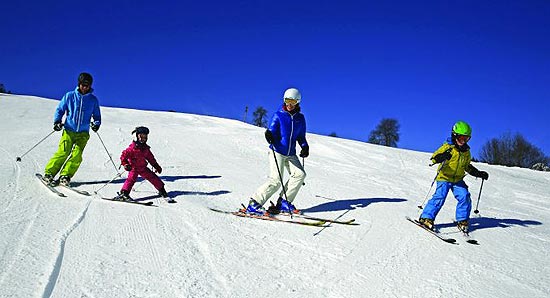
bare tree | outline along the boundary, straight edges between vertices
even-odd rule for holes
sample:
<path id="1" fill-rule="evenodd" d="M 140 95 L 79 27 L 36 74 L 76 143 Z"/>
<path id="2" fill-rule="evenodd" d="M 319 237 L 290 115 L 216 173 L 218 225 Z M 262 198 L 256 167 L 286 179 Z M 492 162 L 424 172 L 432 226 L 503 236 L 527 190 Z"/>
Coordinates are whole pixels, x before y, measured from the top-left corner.
<path id="1" fill-rule="evenodd" d="M 253 121 L 252 123 L 257 126 L 266 128 L 267 126 L 267 119 L 266 121 L 267 115 L 267 110 L 260 106 L 253 112 Z"/>
<path id="2" fill-rule="evenodd" d="M 497 138 L 493 138 L 483 145 L 480 155 L 480 160 L 487 163 L 508 166 L 516 166 L 525 168 L 529 168 L 538 163 L 548 163 L 550 159 L 544 155 L 542 151 L 527 141 L 521 134 L 517 133 L 513 135 L 510 133 L 506 133 L 498 139 Z"/>
<path id="3" fill-rule="evenodd" d="M 369 137 L 368 142 L 373 144 L 377 144 L 390 147 L 397 147 L 397 143 L 399 140 L 399 130 L 400 126 L 397 120 L 389 118 L 384 118 L 370 134 Z"/>

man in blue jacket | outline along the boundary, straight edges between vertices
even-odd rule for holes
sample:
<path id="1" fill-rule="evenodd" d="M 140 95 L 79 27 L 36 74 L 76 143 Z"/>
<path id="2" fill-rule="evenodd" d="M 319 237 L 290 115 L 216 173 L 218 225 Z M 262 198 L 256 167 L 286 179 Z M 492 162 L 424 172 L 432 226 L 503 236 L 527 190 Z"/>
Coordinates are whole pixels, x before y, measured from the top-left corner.
<path id="1" fill-rule="evenodd" d="M 90 127 L 93 131 L 97 132 L 101 124 L 101 119 L 100 108 L 98 100 L 92 93 L 93 89 L 91 88 L 93 80 L 92 76 L 88 73 L 82 72 L 78 78 L 78 85 L 74 91 L 67 92 L 58 105 L 54 115 L 54 131 L 63 131 L 58 150 L 50 160 L 45 168 L 44 180 L 51 184 L 55 184 L 54 177 L 60 172 L 59 183 L 69 186 L 71 177 L 72 178 L 78 169 L 82 161 L 82 153 L 90 137 L 89 132 Z M 64 125 L 62 119 L 66 115 Z"/>
<path id="2" fill-rule="evenodd" d="M 283 97 L 284 101 L 282 108 L 273 115 L 269 126 L 265 133 L 265 138 L 270 145 L 271 151 L 269 152 L 270 164 L 270 173 L 269 180 L 261 186 L 258 189 L 252 197 L 246 210 L 247 213 L 262 215 L 267 213 L 276 214 L 282 212 L 300 213 L 292 203 L 301 187 L 306 176 L 303 166 L 296 155 L 296 142 L 301 146 L 300 157 L 308 157 L 309 153 L 309 147 L 306 138 L 306 123 L 304 115 L 300 111 L 301 93 L 295 88 L 289 88 L 285 92 Z M 290 177 L 285 184 L 280 194 L 276 205 L 271 206 L 267 212 L 263 206 L 272 195 L 280 189 L 281 185 L 281 177 L 284 173 L 285 168 L 289 171 Z"/>

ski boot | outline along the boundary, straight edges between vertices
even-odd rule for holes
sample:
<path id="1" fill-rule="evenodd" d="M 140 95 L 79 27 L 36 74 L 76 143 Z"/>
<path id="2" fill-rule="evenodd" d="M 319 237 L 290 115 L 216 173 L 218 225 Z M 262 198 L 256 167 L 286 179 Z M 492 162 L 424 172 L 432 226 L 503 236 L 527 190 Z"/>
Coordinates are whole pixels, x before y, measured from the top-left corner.
<path id="1" fill-rule="evenodd" d="M 247 207 L 244 211 L 246 213 L 256 215 L 263 216 L 268 214 L 266 210 L 256 201 L 253 199 L 251 199 L 248 206 Z"/>
<path id="2" fill-rule="evenodd" d="M 117 192 L 117 196 L 112 200 L 125 201 L 133 201 L 131 197 L 129 196 L 129 192 L 124 190 L 119 191 L 121 192 Z"/>
<path id="3" fill-rule="evenodd" d="M 168 194 L 164 188 L 160 189 L 158 194 L 162 197 L 165 198 L 168 203 L 176 203 L 175 199 L 171 198 Z"/>
<path id="4" fill-rule="evenodd" d="M 54 176 L 50 174 L 44 174 L 42 180 L 43 178 L 43 181 L 47 183 L 49 185 L 51 185 L 55 183 Z"/>
<path id="5" fill-rule="evenodd" d="M 420 218 L 418 221 L 419 223 L 430 230 L 434 231 L 434 221 L 432 219 L 426 218 Z"/>
<path id="6" fill-rule="evenodd" d="M 61 176 L 59 180 L 59 184 L 65 186 L 70 187 L 70 177 L 68 176 Z"/>
<path id="7" fill-rule="evenodd" d="M 168 198 L 169 197 L 167 191 L 163 188 L 159 190 L 158 194 L 162 197 L 164 198 Z"/>
<path id="8" fill-rule="evenodd" d="M 298 214 L 302 214 L 301 210 L 297 209 L 293 204 L 286 200 L 280 197 L 278 200 L 276 205 L 273 205 L 269 207 L 268 212 L 272 214 L 287 213 Z"/>
<path id="9" fill-rule="evenodd" d="M 457 224 L 458 229 L 465 233 L 468 233 L 469 231 L 469 224 L 468 220 L 461 220 L 463 221 L 458 221 Z"/>

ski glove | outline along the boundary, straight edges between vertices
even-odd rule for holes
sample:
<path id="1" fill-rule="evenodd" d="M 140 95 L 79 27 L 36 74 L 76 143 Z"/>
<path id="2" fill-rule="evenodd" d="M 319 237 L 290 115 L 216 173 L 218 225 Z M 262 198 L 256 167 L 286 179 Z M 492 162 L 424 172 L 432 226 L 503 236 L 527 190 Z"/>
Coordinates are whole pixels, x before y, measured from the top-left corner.
<path id="1" fill-rule="evenodd" d="M 480 171 L 479 174 L 479 176 L 476 176 L 484 180 L 488 180 L 489 176 L 489 174 L 485 171 Z"/>
<path id="2" fill-rule="evenodd" d="M 451 151 L 446 151 L 442 153 L 440 153 L 438 154 L 433 157 L 433 159 L 435 162 L 436 163 L 440 163 L 445 161 L 451 159 L 452 155 L 450 152 Z"/>
<path id="3" fill-rule="evenodd" d="M 161 174 L 162 170 L 163 169 L 159 166 L 161 165 L 155 164 L 157 165 L 153 165 L 153 167 L 158 174 Z"/>
<path id="4" fill-rule="evenodd" d="M 131 171 L 132 170 L 132 166 L 130 164 L 126 164 L 125 166 L 124 164 L 124 169 L 127 171 Z"/>
<path id="5" fill-rule="evenodd" d="M 488 173 L 484 171 L 480 171 L 476 168 L 470 164 L 468 168 L 469 171 L 468 171 L 472 176 L 483 179 L 484 180 L 488 180 L 489 175 L 488 174 Z"/>
<path id="6" fill-rule="evenodd" d="M 273 144 L 275 141 L 275 139 L 271 131 L 270 130 L 266 130 L 265 133 L 265 137 L 267 141 L 269 144 Z"/>
<path id="7" fill-rule="evenodd" d="M 309 146 L 304 146 L 301 150 L 301 151 L 299 156 L 304 158 L 309 156 Z"/>
<path id="8" fill-rule="evenodd" d="M 63 124 L 60 122 L 55 122 L 53 128 L 56 131 L 61 131 L 63 127 Z"/>
<path id="9" fill-rule="evenodd" d="M 93 122 L 89 124 L 91 125 L 90 126 L 93 131 L 96 132 L 99 130 L 100 126 L 101 125 L 97 125 Z"/>

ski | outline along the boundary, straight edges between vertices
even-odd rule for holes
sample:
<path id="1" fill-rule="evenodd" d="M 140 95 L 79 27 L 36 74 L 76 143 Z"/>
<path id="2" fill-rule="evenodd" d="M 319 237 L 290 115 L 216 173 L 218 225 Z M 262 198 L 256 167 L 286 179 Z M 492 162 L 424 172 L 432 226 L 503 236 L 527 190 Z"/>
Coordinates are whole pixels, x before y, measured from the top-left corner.
<path id="1" fill-rule="evenodd" d="M 53 193 L 61 197 L 66 197 L 66 195 L 58 190 L 53 186 L 49 184 L 44 180 L 42 175 L 38 173 L 35 173 L 36 176 L 42 184 L 46 187 Z"/>
<path id="2" fill-rule="evenodd" d="M 251 214 L 240 211 L 242 210 L 236 211 L 226 211 L 213 208 L 209 208 L 210 210 L 221 213 L 227 214 L 231 214 L 237 216 L 257 219 L 270 221 L 283 222 L 287 223 L 303 225 L 308 226 L 313 226 L 320 227 L 325 226 L 326 222 L 322 220 L 308 221 L 300 221 L 291 219 L 287 220 L 280 218 L 272 216 L 264 216 Z"/>
<path id="3" fill-rule="evenodd" d="M 153 205 L 153 202 L 150 201 L 148 202 L 130 201 L 126 201 L 116 200 L 114 198 L 110 198 L 102 197 L 101 199 L 109 201 L 116 202 L 127 203 L 140 205 L 145 206 L 151 206 L 155 207 L 157 206 Z"/>
<path id="4" fill-rule="evenodd" d="M 426 231 L 443 241 L 449 243 L 458 245 L 458 243 L 456 243 L 456 239 L 451 238 L 447 238 L 443 236 L 439 233 L 431 230 L 426 227 L 416 220 L 409 218 L 411 217 L 406 216 L 406 219 L 412 223 Z"/>
<path id="5" fill-rule="evenodd" d="M 58 184 L 58 186 L 60 186 L 64 188 L 72 191 L 81 195 L 87 196 L 91 196 L 91 194 L 89 192 L 82 190 L 77 189 L 70 186 L 67 186 L 62 184 Z"/>
<path id="6" fill-rule="evenodd" d="M 316 217 L 301 213 L 302 214 L 292 214 L 292 217 L 297 217 L 312 220 L 323 221 L 329 223 L 339 224 L 346 225 L 359 225 L 359 223 L 355 223 L 355 219 L 345 220 L 335 220 L 326 218 Z M 280 216 L 278 215 L 285 216 L 290 216 L 290 214 L 288 213 L 281 213 L 274 215 L 276 216 Z"/>
<path id="7" fill-rule="evenodd" d="M 474 239 L 470 236 L 469 232 L 466 232 L 462 230 L 456 225 L 456 226 L 459 231 L 463 236 L 465 241 L 470 244 L 476 245 L 480 245 L 478 241 Z M 454 223 L 456 224 L 456 222 Z"/>

